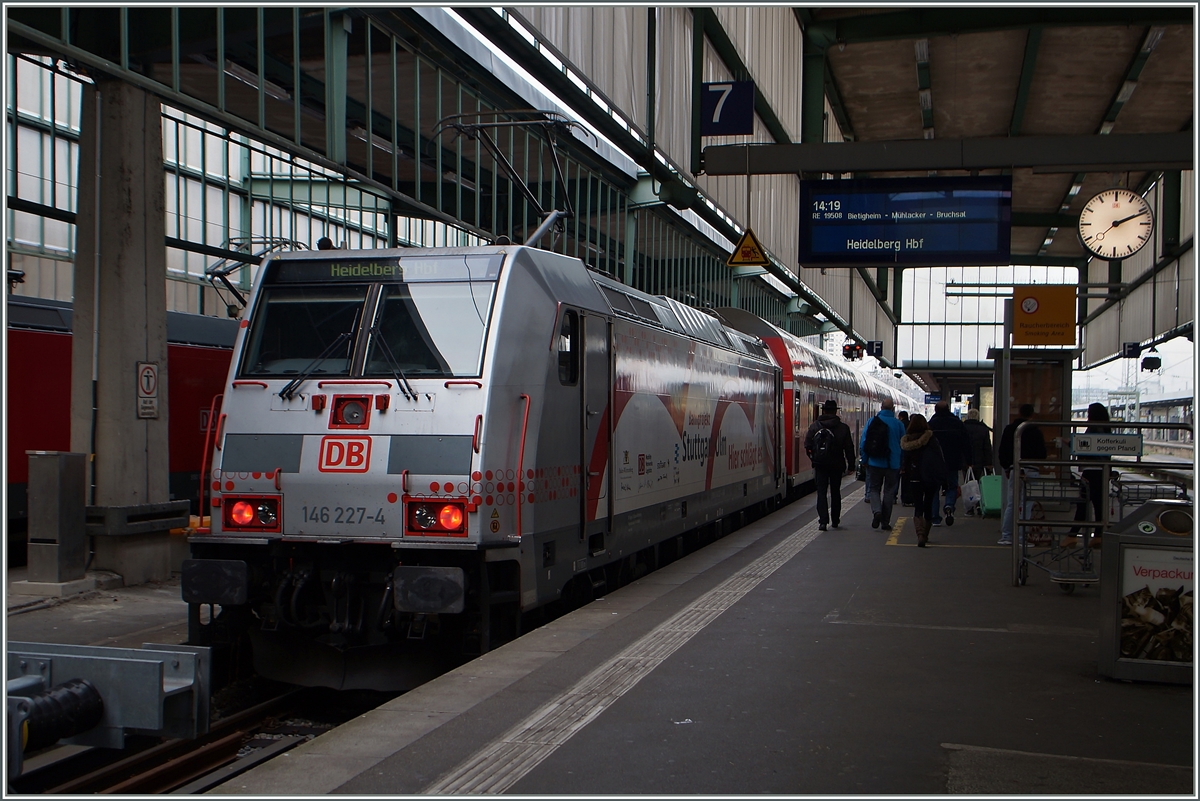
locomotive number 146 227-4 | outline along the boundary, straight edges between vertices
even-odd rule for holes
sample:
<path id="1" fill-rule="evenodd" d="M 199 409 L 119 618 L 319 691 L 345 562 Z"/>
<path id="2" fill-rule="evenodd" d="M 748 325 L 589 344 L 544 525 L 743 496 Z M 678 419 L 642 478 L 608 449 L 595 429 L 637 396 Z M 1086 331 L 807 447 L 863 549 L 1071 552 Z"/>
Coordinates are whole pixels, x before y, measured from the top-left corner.
<path id="1" fill-rule="evenodd" d="M 381 507 L 374 514 L 368 515 L 366 507 L 352 507 L 302 506 L 303 521 L 307 523 L 312 522 L 359 525 L 365 523 L 372 523 L 381 524 L 385 522 L 385 517 Z"/>

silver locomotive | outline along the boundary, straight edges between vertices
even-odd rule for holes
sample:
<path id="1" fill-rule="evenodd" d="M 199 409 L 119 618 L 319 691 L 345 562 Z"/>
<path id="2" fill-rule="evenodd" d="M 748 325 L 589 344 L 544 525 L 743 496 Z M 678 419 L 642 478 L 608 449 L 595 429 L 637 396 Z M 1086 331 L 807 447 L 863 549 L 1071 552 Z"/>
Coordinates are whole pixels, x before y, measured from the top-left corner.
<path id="1" fill-rule="evenodd" d="M 526 246 L 302 252 L 276 255 L 262 265 L 238 335 L 205 481 L 212 494 L 212 528 L 192 537 L 182 576 L 192 643 L 216 643 L 248 634 L 259 673 L 296 683 L 379 688 L 405 685 L 404 650 L 431 631 L 484 652 L 495 636 L 513 636 L 522 614 L 560 600 L 573 605 L 673 558 L 684 536 L 715 535 L 735 516 L 772 509 L 806 475 L 790 457 L 798 424 L 791 408 L 800 380 L 782 372 L 763 339 L 668 298 L 651 296 L 590 271 L 577 259 Z M 807 351 L 826 368 L 807 378 L 816 387 L 835 372 L 825 355 Z"/>

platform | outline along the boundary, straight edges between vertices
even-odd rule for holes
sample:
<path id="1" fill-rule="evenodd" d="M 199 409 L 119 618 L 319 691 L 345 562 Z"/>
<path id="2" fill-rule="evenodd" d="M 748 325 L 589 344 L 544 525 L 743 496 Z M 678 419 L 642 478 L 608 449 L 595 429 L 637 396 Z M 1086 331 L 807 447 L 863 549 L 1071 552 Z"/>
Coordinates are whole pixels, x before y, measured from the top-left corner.
<path id="1" fill-rule="evenodd" d="M 999 520 L 957 516 L 955 526 L 933 528 L 929 548 L 916 549 L 910 508 L 896 507 L 893 531 L 872 530 L 860 483 L 848 482 L 842 529 L 818 532 L 811 496 L 498 649 L 211 791 L 224 795 L 409 794 L 885 794 L 1002 793 L 1039 794 L 1194 794 L 1193 687 L 1116 682 L 1097 675 L 1100 594 L 1094 587 L 1066 595 L 1040 575 L 1019 589 L 1011 584 L 1011 550 L 996 546 Z"/>

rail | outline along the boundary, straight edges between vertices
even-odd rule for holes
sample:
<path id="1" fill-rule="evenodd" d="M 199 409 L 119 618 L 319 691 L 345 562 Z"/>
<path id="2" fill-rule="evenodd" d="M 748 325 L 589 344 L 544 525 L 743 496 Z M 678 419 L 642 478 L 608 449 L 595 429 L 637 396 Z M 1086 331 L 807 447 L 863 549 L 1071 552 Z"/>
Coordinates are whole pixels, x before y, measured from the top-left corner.
<path id="1" fill-rule="evenodd" d="M 208 732 L 193 739 L 170 739 L 116 759 L 84 773 L 73 771 L 69 761 L 47 769 L 54 770 L 55 776 L 42 778 L 32 773 L 16 786 L 17 791 L 56 794 L 166 793 L 179 787 L 181 793 L 202 791 L 179 786 L 195 781 L 198 776 L 207 775 L 234 759 L 250 733 L 295 705 L 303 691 L 294 689 L 212 724 Z"/>

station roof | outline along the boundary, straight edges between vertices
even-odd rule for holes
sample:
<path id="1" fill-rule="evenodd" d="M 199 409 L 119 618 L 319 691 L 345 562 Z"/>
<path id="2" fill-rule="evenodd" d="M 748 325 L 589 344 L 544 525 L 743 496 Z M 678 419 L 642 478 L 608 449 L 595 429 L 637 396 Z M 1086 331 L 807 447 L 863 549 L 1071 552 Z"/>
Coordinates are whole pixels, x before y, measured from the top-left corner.
<path id="1" fill-rule="evenodd" d="M 1088 198 L 1113 185 L 1143 188 L 1163 169 L 1193 168 L 1154 160 L 1163 156 L 1149 135 L 1192 133 L 1194 122 L 1194 6 L 1080 5 L 1065 7 L 815 7 L 794 9 L 805 32 L 806 53 L 825 49 L 825 93 L 848 144 L 1007 138 L 1017 146 L 1033 137 L 1077 137 L 1082 146 L 1109 135 L 1124 142 L 1127 158 L 1110 158 L 1103 164 L 1060 163 L 1040 166 L 982 169 L 979 174 L 1011 173 L 1013 182 L 1012 264 L 1081 264 L 1086 255 L 1075 232 L 1078 213 Z M 991 382 L 990 370 L 972 369 L 920 370 L 925 381 L 963 387 Z M 856 177 L 892 177 L 930 174 L 928 169 L 856 171 Z M 937 175 L 967 175 L 970 171 L 938 169 Z"/>
<path id="2" fill-rule="evenodd" d="M 827 62 L 826 86 L 845 137 L 855 142 L 1049 136 L 1089 137 L 1111 134 L 1168 134 L 1193 131 L 1194 7 L 1080 5 L 1055 8 L 1006 7 L 906 8 L 833 7 L 798 10 L 807 20 L 807 40 L 825 46 Z M 1072 225 L 1086 199 L 1117 181 L 1136 188 L 1153 170 L 1135 168 L 1156 156 L 1145 152 L 1146 158 L 1127 164 L 1092 165 L 1102 169 L 1081 172 L 1079 163 L 1013 169 L 1013 258 L 1046 256 L 1085 257 Z M 923 171 L 878 171 L 879 175 L 927 174 Z M 969 174 L 965 171 L 940 170 L 939 174 Z M 1076 181 L 1082 185 L 1075 195 L 1068 194 Z M 1052 227 L 1051 244 L 1042 248 Z M 980 174 L 1000 174 L 998 167 Z"/>

